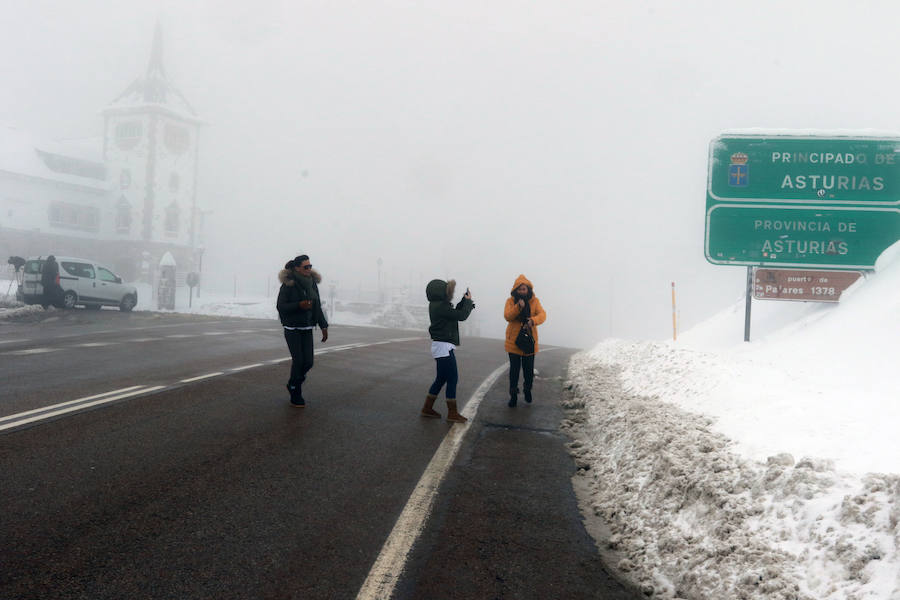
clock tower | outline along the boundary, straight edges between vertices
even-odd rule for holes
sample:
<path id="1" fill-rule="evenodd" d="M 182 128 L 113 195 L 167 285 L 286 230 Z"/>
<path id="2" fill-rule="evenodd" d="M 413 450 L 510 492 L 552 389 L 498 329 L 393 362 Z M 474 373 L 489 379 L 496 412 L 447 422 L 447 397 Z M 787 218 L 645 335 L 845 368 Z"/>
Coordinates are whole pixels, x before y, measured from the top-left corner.
<path id="1" fill-rule="evenodd" d="M 197 179 L 199 130 L 202 124 L 192 106 L 167 78 L 163 62 L 162 28 L 157 22 L 149 64 L 145 75 L 137 79 L 103 111 L 104 121 L 103 157 L 113 188 L 114 236 L 135 260 L 158 259 L 168 250 L 175 256 L 181 271 L 194 270 L 199 257 L 197 249 Z"/>

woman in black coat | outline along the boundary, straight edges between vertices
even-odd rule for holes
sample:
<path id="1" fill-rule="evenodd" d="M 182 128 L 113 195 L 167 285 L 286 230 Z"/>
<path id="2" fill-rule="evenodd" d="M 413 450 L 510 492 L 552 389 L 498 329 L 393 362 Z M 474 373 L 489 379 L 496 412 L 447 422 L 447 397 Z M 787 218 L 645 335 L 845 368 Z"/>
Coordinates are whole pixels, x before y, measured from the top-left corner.
<path id="1" fill-rule="evenodd" d="M 45 310 L 51 305 L 56 306 L 58 305 L 61 289 L 59 282 L 59 267 L 53 255 L 49 255 L 42 265 L 41 274 L 41 281 L 43 290 L 42 305 Z"/>

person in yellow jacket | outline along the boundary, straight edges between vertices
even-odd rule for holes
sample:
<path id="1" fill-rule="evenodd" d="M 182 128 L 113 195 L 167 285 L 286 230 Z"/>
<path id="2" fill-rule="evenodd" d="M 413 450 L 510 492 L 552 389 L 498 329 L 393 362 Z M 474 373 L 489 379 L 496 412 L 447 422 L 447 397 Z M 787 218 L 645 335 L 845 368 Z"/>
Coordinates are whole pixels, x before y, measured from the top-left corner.
<path id="1" fill-rule="evenodd" d="M 510 298 L 507 298 L 504 309 L 504 317 L 508 322 L 505 338 L 505 348 L 510 359 L 509 382 L 510 399 L 507 406 L 513 407 L 517 405 L 519 372 L 522 371 L 524 380 L 524 398 L 527 403 L 532 403 L 532 388 L 534 376 L 534 364 L 535 356 L 538 351 L 538 326 L 546 321 L 546 314 L 539 300 L 534 294 L 532 283 L 521 273 L 516 279 L 511 291 Z M 527 352 L 517 346 L 516 340 L 522 327 L 530 333 L 534 341 L 533 351 Z"/>

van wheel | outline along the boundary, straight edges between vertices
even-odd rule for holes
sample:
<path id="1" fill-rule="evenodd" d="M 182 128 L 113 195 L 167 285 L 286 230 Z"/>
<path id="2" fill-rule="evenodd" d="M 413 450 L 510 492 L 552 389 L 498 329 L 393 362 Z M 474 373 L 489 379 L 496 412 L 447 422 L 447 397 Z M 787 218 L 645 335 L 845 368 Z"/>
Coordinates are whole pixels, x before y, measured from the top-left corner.
<path id="1" fill-rule="evenodd" d="M 77 301 L 77 296 L 75 292 L 71 290 L 66 291 L 63 297 L 63 308 L 70 309 L 74 308 Z"/>
<path id="2" fill-rule="evenodd" d="M 124 297 L 120 303 L 119 307 L 122 312 L 130 312 L 134 308 L 136 304 L 136 300 L 134 296 L 129 294 Z"/>

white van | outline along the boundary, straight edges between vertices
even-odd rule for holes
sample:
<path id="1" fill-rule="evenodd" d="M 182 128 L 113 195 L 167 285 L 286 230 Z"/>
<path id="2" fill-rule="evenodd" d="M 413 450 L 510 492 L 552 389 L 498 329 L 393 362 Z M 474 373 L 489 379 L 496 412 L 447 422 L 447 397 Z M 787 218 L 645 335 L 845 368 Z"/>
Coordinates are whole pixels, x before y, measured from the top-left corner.
<path id="1" fill-rule="evenodd" d="M 106 267 L 87 259 L 57 256 L 56 261 L 59 266 L 59 282 L 62 289 L 62 301 L 65 308 L 72 308 L 77 305 L 82 305 L 87 308 L 98 309 L 105 305 L 118 307 L 125 312 L 131 311 L 136 305 L 138 300 L 137 289 L 132 285 L 123 283 L 122 279 Z M 41 274 L 46 257 L 28 257 L 25 265 L 23 287 L 23 299 L 26 304 L 37 304 L 42 302 L 43 288 L 41 281 Z"/>

